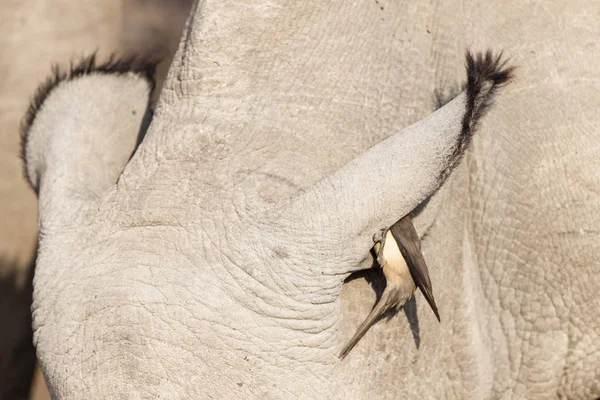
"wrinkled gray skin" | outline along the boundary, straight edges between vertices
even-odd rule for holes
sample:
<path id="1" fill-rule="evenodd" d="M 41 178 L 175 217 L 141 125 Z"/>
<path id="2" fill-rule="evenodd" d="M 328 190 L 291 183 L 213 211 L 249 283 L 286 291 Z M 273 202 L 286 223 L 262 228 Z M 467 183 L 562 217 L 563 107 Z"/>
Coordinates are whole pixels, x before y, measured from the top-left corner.
<path id="1" fill-rule="evenodd" d="M 207 0 L 195 7 L 147 135 L 129 162 L 149 86 L 138 76 L 86 78 L 58 88 L 32 126 L 27 165 L 30 176 L 40 178 L 40 243 L 34 287 L 34 340 L 44 373 L 55 398 L 567 398 L 585 399 L 600 396 L 599 242 L 598 79 L 598 7 L 586 2 L 507 4 L 492 10 L 488 4 L 466 9 L 453 1 L 422 7 L 410 2 L 238 2 Z M 405 313 L 375 325 L 343 363 L 336 356 L 375 301 L 374 292 L 362 278 L 342 285 L 351 272 L 370 266 L 371 234 L 407 214 L 433 193 L 433 198 L 416 218 L 442 321 L 439 325 L 420 294 Z M 463 54 L 466 47 L 504 49 L 518 67 L 518 80 L 502 92 L 463 161 L 439 191 L 435 179 L 447 164 L 465 108 L 463 94 L 419 124 L 400 130 L 431 113 L 433 90 L 453 86 L 464 77 Z M 76 105 L 76 115 L 60 112 Z"/>

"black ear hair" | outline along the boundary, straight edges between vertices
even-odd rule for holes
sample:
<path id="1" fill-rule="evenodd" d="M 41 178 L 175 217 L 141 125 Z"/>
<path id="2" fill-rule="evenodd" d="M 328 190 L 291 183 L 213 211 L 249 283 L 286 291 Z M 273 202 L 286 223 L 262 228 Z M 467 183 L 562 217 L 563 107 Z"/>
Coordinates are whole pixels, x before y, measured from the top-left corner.
<path id="1" fill-rule="evenodd" d="M 155 79 L 156 67 L 160 60 L 156 60 L 134 57 L 120 58 L 113 54 L 104 62 L 100 64 L 96 63 L 97 56 L 96 52 L 75 63 L 71 62 L 68 69 L 63 70 L 56 64 L 51 67 L 51 75 L 41 84 L 38 87 L 21 122 L 20 131 L 20 156 L 25 167 L 28 138 L 29 132 L 32 125 L 38 112 L 42 107 L 44 102 L 52 91 L 63 82 L 73 80 L 87 75 L 96 74 L 111 74 L 122 75 L 128 73 L 133 73 L 139 75 L 148 81 L 150 88 L 149 101 L 156 84 Z M 27 174 L 25 170 L 26 179 Z"/>
<path id="2" fill-rule="evenodd" d="M 496 55 L 489 50 L 484 53 L 478 53 L 474 55 L 468 50 L 466 56 L 467 81 L 464 87 L 466 91 L 466 111 L 463 117 L 461 132 L 454 150 L 448 167 L 441 175 L 439 179 L 443 182 L 460 162 L 473 137 L 477 130 L 480 120 L 491 107 L 498 89 L 511 81 L 514 77 L 515 66 L 507 66 L 508 60 L 502 60 L 502 52 Z M 447 103 L 449 99 L 436 92 L 438 103 Z"/>

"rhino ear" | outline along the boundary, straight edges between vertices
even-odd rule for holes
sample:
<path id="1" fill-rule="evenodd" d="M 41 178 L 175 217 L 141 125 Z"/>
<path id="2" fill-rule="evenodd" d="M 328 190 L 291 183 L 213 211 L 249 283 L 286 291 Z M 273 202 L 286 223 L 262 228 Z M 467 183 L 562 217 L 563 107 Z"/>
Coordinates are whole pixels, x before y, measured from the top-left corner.
<path id="1" fill-rule="evenodd" d="M 111 185 L 115 183 L 135 148 L 143 119 L 149 115 L 149 100 L 154 87 L 155 62 L 131 58 L 122 60 L 112 55 L 105 63 L 97 63 L 95 53 L 64 70 L 54 65 L 51 75 L 38 89 L 21 123 L 21 156 L 24 162 L 25 174 L 37 194 L 47 200 L 53 196 L 62 196 L 65 201 L 75 196 L 81 199 L 96 198 Z"/>
<path id="2" fill-rule="evenodd" d="M 344 248 L 354 251 L 354 259 L 357 265 L 372 245 L 370 237 L 377 229 L 391 225 L 410 212 L 438 189 L 461 160 L 478 126 L 482 116 L 488 111 L 499 89 L 512 79 L 514 68 L 507 66 L 501 54 L 495 55 L 490 51 L 480 54 L 466 53 L 467 82 L 462 92 L 451 101 L 424 119 L 379 143 L 312 187 L 292 201 L 283 220 L 288 220 L 295 226 L 309 226 L 308 232 L 318 241 L 333 238 L 340 241 L 329 245 L 334 246 L 344 243 Z M 319 210 L 320 218 L 312 218 L 319 226 L 311 226 L 305 216 L 314 214 L 308 210 Z"/>

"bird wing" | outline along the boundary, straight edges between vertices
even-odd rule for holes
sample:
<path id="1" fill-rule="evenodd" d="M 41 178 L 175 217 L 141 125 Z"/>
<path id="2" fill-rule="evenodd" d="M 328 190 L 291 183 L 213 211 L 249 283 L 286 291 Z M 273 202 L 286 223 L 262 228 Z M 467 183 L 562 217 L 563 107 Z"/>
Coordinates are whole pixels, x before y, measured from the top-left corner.
<path id="1" fill-rule="evenodd" d="M 427 266 L 424 259 L 421 249 L 420 240 L 410 216 L 406 215 L 392 226 L 390 230 L 399 247 L 402 254 L 405 259 L 414 282 L 421 291 L 432 309 L 439 322 L 440 320 L 438 309 L 433 296 L 432 287 Z"/>

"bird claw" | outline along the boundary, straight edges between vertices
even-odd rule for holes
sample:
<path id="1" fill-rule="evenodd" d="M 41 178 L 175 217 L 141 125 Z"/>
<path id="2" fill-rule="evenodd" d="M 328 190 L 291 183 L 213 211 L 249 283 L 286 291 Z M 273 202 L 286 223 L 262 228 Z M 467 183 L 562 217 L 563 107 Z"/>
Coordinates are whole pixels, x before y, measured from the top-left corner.
<path id="1" fill-rule="evenodd" d="M 382 242 L 385 235 L 387 231 L 387 229 L 381 229 L 375 233 L 372 238 L 373 242 L 375 243 Z"/>
<path id="2" fill-rule="evenodd" d="M 382 266 L 383 258 L 383 248 L 385 244 L 385 237 L 387 233 L 388 229 L 381 229 L 373 235 L 373 240 L 375 244 L 374 249 L 376 256 L 377 263 L 381 266 Z"/>

